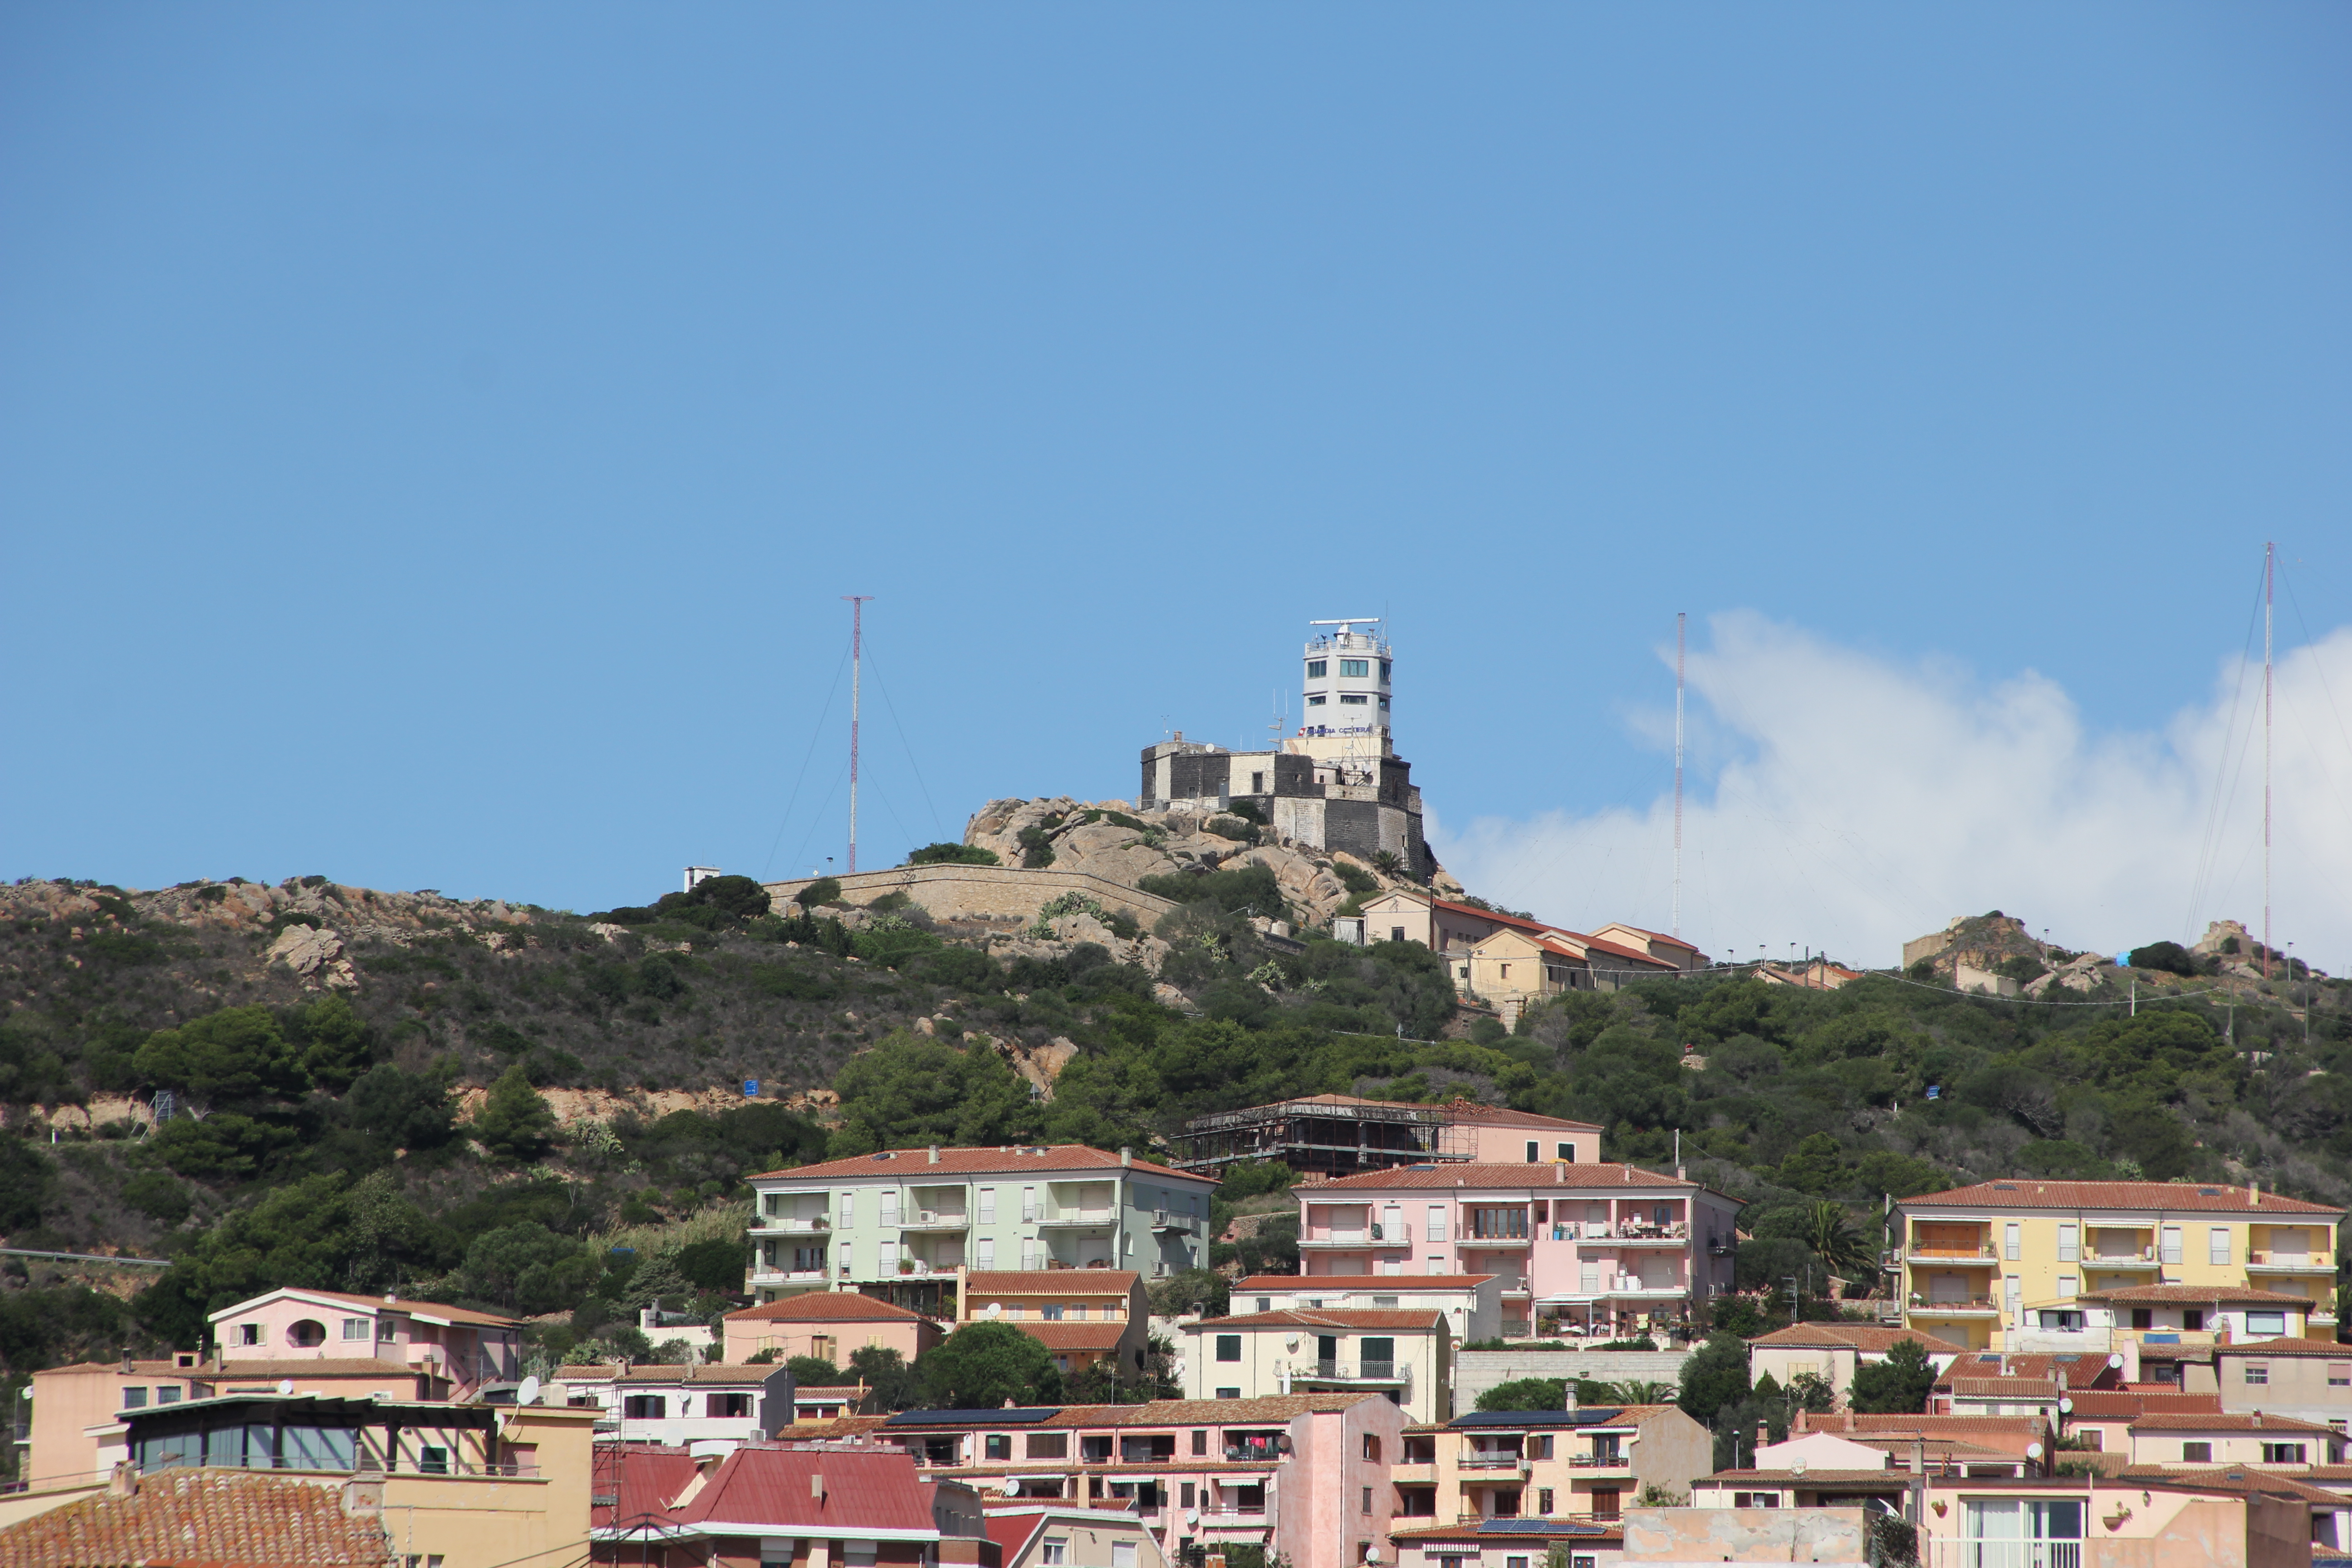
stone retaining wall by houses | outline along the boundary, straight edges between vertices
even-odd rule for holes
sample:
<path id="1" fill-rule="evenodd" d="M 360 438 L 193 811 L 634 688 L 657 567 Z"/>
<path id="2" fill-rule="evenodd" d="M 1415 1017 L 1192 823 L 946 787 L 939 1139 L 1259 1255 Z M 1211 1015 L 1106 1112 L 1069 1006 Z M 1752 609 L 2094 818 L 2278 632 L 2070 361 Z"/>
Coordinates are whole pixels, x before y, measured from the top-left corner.
<path id="1" fill-rule="evenodd" d="M 1149 929 L 1162 916 L 1180 907 L 1171 901 L 1090 873 L 1065 869 L 940 864 L 905 867 L 839 877 L 845 902 L 867 906 L 894 891 L 902 892 L 934 919 L 979 921 L 1022 925 L 1034 920 L 1043 906 L 1072 891 L 1092 897 L 1108 911 L 1126 911 Z M 814 879 L 802 879 L 762 884 L 779 907 L 788 903 Z"/>
<path id="2" fill-rule="evenodd" d="M 1551 1352 L 1504 1351 L 1469 1351 L 1456 1353 L 1454 1384 L 1456 1413 L 1471 1410 L 1479 1395 L 1497 1384 L 1529 1377 L 1588 1380 L 1612 1384 L 1633 1380 L 1677 1384 L 1683 1364 L 1696 1352 L 1688 1351 L 1630 1352 L 1577 1351 Z"/>

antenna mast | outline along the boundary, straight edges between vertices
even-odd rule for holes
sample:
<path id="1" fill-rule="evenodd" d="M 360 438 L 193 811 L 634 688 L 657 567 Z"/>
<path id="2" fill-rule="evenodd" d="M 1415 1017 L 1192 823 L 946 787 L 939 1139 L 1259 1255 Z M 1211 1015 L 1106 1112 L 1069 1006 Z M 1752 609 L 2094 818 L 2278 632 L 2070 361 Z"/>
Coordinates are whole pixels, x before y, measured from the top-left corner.
<path id="1" fill-rule="evenodd" d="M 860 679 L 862 672 L 862 605 L 874 595 L 842 595 L 853 607 L 853 698 L 850 736 L 849 814 L 848 823 L 847 872 L 854 875 L 857 869 L 857 791 L 859 769 Z"/>
<path id="2" fill-rule="evenodd" d="M 2263 723 L 2264 727 L 2263 816 L 2263 976 L 2268 979 L 2272 943 L 2272 809 L 2273 599 L 2274 577 L 2274 542 L 2265 542 L 2263 634 L 2264 641 Z"/>
<path id="3" fill-rule="evenodd" d="M 1678 941 L 1682 872 L 1685 674 L 1686 613 L 1677 612 L 1676 685 L 1675 715 L 1674 851 L 1672 915 L 1670 934 Z"/>

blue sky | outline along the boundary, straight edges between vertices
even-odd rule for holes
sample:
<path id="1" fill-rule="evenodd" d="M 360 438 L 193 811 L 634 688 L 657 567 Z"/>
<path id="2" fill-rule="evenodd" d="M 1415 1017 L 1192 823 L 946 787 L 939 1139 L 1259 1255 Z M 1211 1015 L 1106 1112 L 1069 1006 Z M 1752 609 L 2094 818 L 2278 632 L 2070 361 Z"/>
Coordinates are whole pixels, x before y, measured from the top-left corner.
<path id="1" fill-rule="evenodd" d="M 871 593 L 865 861 L 886 864 L 996 795 L 1131 794 L 1137 751 L 1171 725 L 1214 741 L 1261 737 L 1307 618 L 1386 609 L 1399 649 L 1399 734 L 1448 840 L 1509 863 L 1533 824 L 1654 812 L 1675 613 L 1712 649 L 1723 616 L 1756 616 L 1786 635 L 1740 643 L 1751 693 L 1836 710 L 1835 670 L 1887 672 L 1987 701 L 2022 679 L 2064 693 L 2087 747 L 2166 748 L 2243 644 L 2262 541 L 2281 540 L 2296 593 L 2283 647 L 2352 621 L 2347 499 L 2352 16 L 2340 6 L 1624 7 L 0 6 L 0 563 L 8 589 L 0 872 L 125 882 L 308 874 L 591 909 L 658 893 L 689 860 L 782 876 L 841 849 L 845 593 Z M 2035 896 L 1972 869 L 1965 826 L 1925 811 L 1891 818 L 1868 851 L 1916 897 L 1843 927 L 1760 874 L 1698 935 L 1871 948 L 1904 923 Z M 2345 946 L 2352 928 L 2317 889 L 2352 876 L 2340 720 L 2314 695 L 2299 854 L 2324 872 L 2294 918 Z M 1663 913 L 1657 869 L 1521 889 L 1555 920 Z M 1782 742 L 1699 701 L 1694 799 Z M 2137 893 L 2072 940 L 2126 943 L 2245 907 L 2242 880 L 2146 923 Z M 1858 705 L 1810 765 L 1870 771 L 1885 717 Z M 1792 828 L 1736 815 L 1712 822 L 1717 860 Z M 2310 688 L 2352 710 L 2352 663 Z"/>

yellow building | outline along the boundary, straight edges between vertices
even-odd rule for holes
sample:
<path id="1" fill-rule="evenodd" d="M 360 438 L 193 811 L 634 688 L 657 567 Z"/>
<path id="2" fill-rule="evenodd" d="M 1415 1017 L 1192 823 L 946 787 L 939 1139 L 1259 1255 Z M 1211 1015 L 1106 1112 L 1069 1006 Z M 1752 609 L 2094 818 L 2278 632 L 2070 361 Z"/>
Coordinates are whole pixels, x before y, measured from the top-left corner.
<path id="1" fill-rule="evenodd" d="M 2106 1350 L 2126 1337 L 2173 1343 L 2299 1334 L 2333 1339 L 2337 1231 L 2346 1211 L 2242 1187 L 2181 1183 L 2060 1181 L 2021 1177 L 1927 1194 L 1897 1205 L 1900 1227 L 1886 1267 L 1898 1275 L 1906 1325 L 1971 1349 L 2049 1352 Z M 2298 1299 L 2310 1306 L 2252 1299 L 2188 1314 L 2097 1310 L 2081 1299 L 2156 1286 L 2184 1287 Z"/>

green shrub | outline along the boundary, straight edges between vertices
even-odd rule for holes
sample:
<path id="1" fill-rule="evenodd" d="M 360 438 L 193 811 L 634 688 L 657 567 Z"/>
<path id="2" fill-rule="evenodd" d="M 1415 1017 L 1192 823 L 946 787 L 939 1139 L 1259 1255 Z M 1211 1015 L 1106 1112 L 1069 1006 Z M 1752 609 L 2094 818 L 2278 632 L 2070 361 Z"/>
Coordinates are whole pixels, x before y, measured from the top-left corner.
<path id="1" fill-rule="evenodd" d="M 795 895 L 795 900 L 804 910 L 813 910 L 821 906 L 839 902 L 842 897 L 842 885 L 837 878 L 826 877 L 816 879 Z"/>
<path id="2" fill-rule="evenodd" d="M 982 847 L 940 841 L 919 848 L 909 855 L 907 864 L 912 866 L 937 864 L 962 864 L 995 867 L 1003 862 L 994 851 Z"/>
<path id="3" fill-rule="evenodd" d="M 1029 868 L 1042 868 L 1054 864 L 1055 853 L 1049 840 L 1046 829 L 1034 826 L 1020 830 L 1015 837 L 1024 848 L 1023 867 Z"/>
<path id="4" fill-rule="evenodd" d="M 1238 842 L 1254 845 L 1259 841 L 1260 826 L 1237 815 L 1221 815 L 1210 817 L 1203 826 L 1203 832 Z"/>
<path id="5" fill-rule="evenodd" d="M 2126 958 L 2132 967 L 2178 974 L 2183 976 L 2194 976 L 2200 972 L 2197 957 L 2175 942 L 2161 941 L 2133 950 Z"/>

